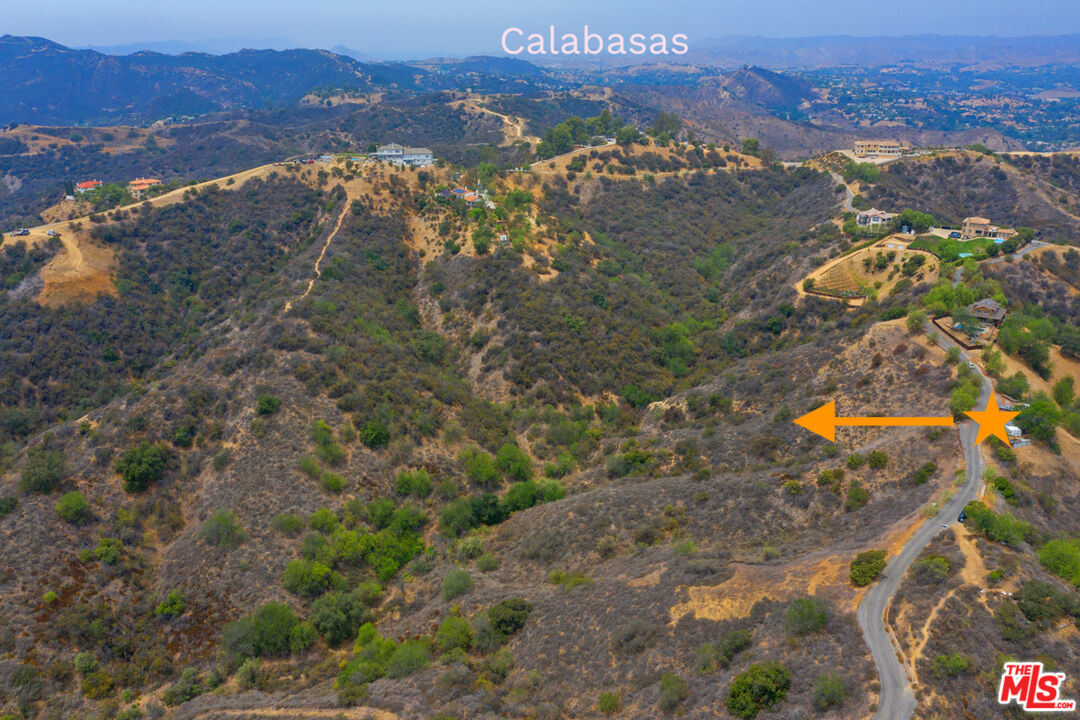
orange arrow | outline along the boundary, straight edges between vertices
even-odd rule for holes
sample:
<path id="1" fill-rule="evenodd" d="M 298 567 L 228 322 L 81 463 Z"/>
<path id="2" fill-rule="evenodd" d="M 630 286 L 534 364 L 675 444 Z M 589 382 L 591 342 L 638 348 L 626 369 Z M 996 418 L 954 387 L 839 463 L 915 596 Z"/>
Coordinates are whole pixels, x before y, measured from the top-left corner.
<path id="1" fill-rule="evenodd" d="M 831 442 L 835 442 L 835 427 L 840 426 L 950 426 L 954 424 L 953 417 L 836 417 L 835 401 L 831 401 L 799 418 L 793 421 L 800 426 L 825 438 Z"/>

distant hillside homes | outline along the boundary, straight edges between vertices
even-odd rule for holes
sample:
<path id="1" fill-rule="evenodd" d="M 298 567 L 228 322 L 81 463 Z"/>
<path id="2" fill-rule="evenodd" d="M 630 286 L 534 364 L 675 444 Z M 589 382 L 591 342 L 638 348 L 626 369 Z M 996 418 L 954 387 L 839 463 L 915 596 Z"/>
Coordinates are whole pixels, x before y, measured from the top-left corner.
<path id="1" fill-rule="evenodd" d="M 405 147 L 394 143 L 378 146 L 374 155 L 377 160 L 397 165 L 417 167 L 423 167 L 432 165 L 434 161 L 432 151 L 426 148 Z"/>

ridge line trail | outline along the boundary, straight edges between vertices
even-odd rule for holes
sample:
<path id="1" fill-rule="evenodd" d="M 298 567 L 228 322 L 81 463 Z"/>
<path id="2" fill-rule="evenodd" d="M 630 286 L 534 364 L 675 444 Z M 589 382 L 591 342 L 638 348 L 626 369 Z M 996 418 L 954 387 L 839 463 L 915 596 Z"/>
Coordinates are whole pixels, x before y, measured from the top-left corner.
<path id="1" fill-rule="evenodd" d="M 348 203 L 344 203 L 342 211 L 333 230 L 326 240 L 314 265 L 314 277 L 309 279 L 307 287 L 301 296 L 296 301 L 302 300 L 307 297 L 313 288 L 314 284 L 321 276 L 320 266 L 333 239 L 341 228 L 345 217 L 349 209 Z M 293 300 L 285 302 L 284 311 L 288 312 L 291 308 Z"/>

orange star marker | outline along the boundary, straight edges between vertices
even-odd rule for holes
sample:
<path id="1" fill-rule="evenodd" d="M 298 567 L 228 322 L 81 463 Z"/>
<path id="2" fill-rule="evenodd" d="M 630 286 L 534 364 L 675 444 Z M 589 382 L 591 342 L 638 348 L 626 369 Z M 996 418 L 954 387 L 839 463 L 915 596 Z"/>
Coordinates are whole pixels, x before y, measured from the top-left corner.
<path id="1" fill-rule="evenodd" d="M 965 413 L 978 424 L 978 432 L 975 445 L 977 445 L 991 436 L 995 436 L 1007 444 L 1012 445 L 1005 427 L 1007 423 L 1021 413 L 1000 410 L 995 397 L 992 393 L 983 411 L 969 411 Z"/>

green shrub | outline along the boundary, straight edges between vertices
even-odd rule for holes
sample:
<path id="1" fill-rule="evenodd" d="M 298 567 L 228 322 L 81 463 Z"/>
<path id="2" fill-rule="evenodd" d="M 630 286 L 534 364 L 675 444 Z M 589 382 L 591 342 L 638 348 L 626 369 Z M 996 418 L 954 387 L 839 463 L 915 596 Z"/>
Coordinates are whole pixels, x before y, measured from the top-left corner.
<path id="1" fill-rule="evenodd" d="M 883 451 L 877 450 L 872 450 L 867 456 L 867 460 L 870 468 L 875 469 L 882 469 L 888 464 L 888 457 Z"/>
<path id="2" fill-rule="evenodd" d="M 49 450 L 43 444 L 27 449 L 27 457 L 20 476 L 19 488 L 25 492 L 32 492 L 48 493 L 55 489 L 70 473 L 63 452 L 59 450 Z"/>
<path id="3" fill-rule="evenodd" d="M 477 569 L 483 572 L 489 572 L 498 569 L 500 563 L 497 557 L 490 553 L 486 552 L 477 558 L 475 564 Z"/>
<path id="4" fill-rule="evenodd" d="M 866 463 L 866 458 L 860 454 L 856 453 L 851 453 L 846 460 L 847 467 L 853 470 L 857 469 Z"/>
<path id="5" fill-rule="evenodd" d="M 359 438 L 366 446 L 372 449 L 376 449 L 384 447 L 389 443 L 389 431 L 383 423 L 373 420 L 365 423 L 359 427 Z"/>
<path id="6" fill-rule="evenodd" d="M 510 598 L 500 602 L 487 611 L 487 616 L 492 628 L 499 637 L 508 637 L 522 628 L 525 624 L 533 606 L 522 598 Z"/>
<path id="7" fill-rule="evenodd" d="M 318 456 L 325 462 L 332 466 L 338 466 L 345 462 L 347 458 L 347 454 L 343 447 L 333 440 L 325 444 L 319 445 L 316 451 Z"/>
<path id="8" fill-rule="evenodd" d="M 852 480 L 849 485 L 844 507 L 846 512 L 852 512 L 861 508 L 869 502 L 869 492 L 856 480 Z"/>
<path id="9" fill-rule="evenodd" d="M 109 566 L 114 566 L 120 563 L 123 558 L 123 546 L 121 542 L 114 538 L 102 537 L 99 542 L 98 546 L 93 550 L 93 556 L 102 563 Z"/>
<path id="10" fill-rule="evenodd" d="M 269 415 L 273 414 L 279 409 L 281 402 L 280 398 L 266 393 L 258 395 L 256 403 L 256 410 L 259 415 Z"/>
<path id="11" fill-rule="evenodd" d="M 17 507 L 17 498 L 10 496 L 0 497 L 0 518 L 2 518 L 13 512 Z"/>
<path id="12" fill-rule="evenodd" d="M 345 488 L 345 481 L 343 477 L 337 474 L 327 471 L 323 471 L 320 476 L 320 483 L 324 490 L 334 493 L 339 493 Z"/>
<path id="13" fill-rule="evenodd" d="M 51 604 L 57 601 L 59 598 L 56 592 L 51 590 L 44 593 L 42 597 L 42 601 L 46 604 Z"/>
<path id="14" fill-rule="evenodd" d="M 308 622 L 300 622 L 290 629 L 289 636 L 289 651 L 294 654 L 301 653 L 310 647 L 318 639 L 318 633 L 314 627 Z"/>
<path id="15" fill-rule="evenodd" d="M 317 510 L 309 517 L 308 524 L 312 529 L 325 534 L 329 534 L 338 528 L 340 522 L 336 514 L 328 508 L 323 507 Z"/>
<path id="16" fill-rule="evenodd" d="M 448 654 L 457 650 L 468 651 L 472 642 L 472 632 L 468 623 L 463 617 L 451 616 L 444 619 L 438 627 L 435 640 L 436 648 L 440 654 Z"/>
<path id="17" fill-rule="evenodd" d="M 355 636 L 359 627 L 369 620 L 369 614 L 366 601 L 360 595 L 350 592 L 332 591 L 318 598 L 312 604 L 309 621 L 321 636 L 325 638 L 328 644 L 335 646 Z"/>
<path id="18" fill-rule="evenodd" d="M 291 651 L 290 640 L 294 630 L 300 623 L 294 612 L 288 605 L 278 602 L 269 602 L 259 607 L 252 616 L 241 619 L 227 626 L 223 633 L 222 646 L 231 654 L 241 657 L 262 657 L 287 655 Z"/>
<path id="19" fill-rule="evenodd" d="M 471 590 L 473 585 L 473 581 L 470 574 L 464 570 L 456 569 L 450 571 L 446 576 L 443 581 L 440 594 L 444 601 L 448 601 L 465 594 Z"/>
<path id="20" fill-rule="evenodd" d="M 664 711 L 669 712 L 675 711 L 688 695 L 688 688 L 686 682 L 680 677 L 673 673 L 665 673 L 661 676 L 660 685 L 660 706 Z"/>
<path id="21" fill-rule="evenodd" d="M 179 590 L 171 590 L 168 594 L 165 600 L 156 607 L 155 612 L 158 616 L 172 617 L 176 617 L 182 614 L 186 608 L 186 604 Z"/>
<path id="22" fill-rule="evenodd" d="M 429 666 L 431 661 L 431 648 L 430 641 L 426 639 L 411 639 L 403 642 L 395 649 L 387 662 L 386 671 L 387 676 L 391 678 L 402 678 Z"/>
<path id="23" fill-rule="evenodd" d="M 935 463 L 929 462 L 915 471 L 912 478 L 913 484 L 918 485 L 926 484 L 936 471 L 937 467 Z"/>
<path id="24" fill-rule="evenodd" d="M 1041 563 L 1048 571 L 1080 587 L 1080 539 L 1074 538 L 1061 538 L 1048 541 L 1038 550 L 1038 556 Z"/>
<path id="25" fill-rule="evenodd" d="M 983 533 L 990 539 L 1016 547 L 1026 540 L 1035 539 L 1036 534 L 1032 526 L 1028 523 L 1018 519 L 1007 513 L 998 514 L 989 509 L 981 501 L 972 501 L 965 506 L 964 511 L 966 516 L 965 525 L 971 530 Z"/>
<path id="26" fill-rule="evenodd" d="M 488 486 L 494 483 L 498 476 L 493 457 L 474 446 L 463 450 L 459 455 L 458 459 L 470 481 L 481 486 Z"/>
<path id="27" fill-rule="evenodd" d="M 864 587 L 874 581 L 885 568 L 886 564 L 884 550 L 870 550 L 857 555 L 850 565 L 849 579 L 856 587 Z"/>
<path id="28" fill-rule="evenodd" d="M 72 491 L 62 496 L 55 505 L 55 511 L 60 518 L 74 525 L 83 525 L 93 518 L 90 505 L 81 492 Z"/>
<path id="29" fill-rule="evenodd" d="M 940 583 L 947 579 L 951 571 L 951 563 L 947 557 L 937 554 L 931 554 L 915 562 L 913 573 L 914 580 L 921 584 Z"/>
<path id="30" fill-rule="evenodd" d="M 774 706 L 784 698 L 790 686 L 790 674 L 778 661 L 768 661 L 760 664 L 755 663 L 733 680 L 728 692 L 727 709 L 733 714 L 745 720 L 753 719 L 761 710 L 766 710 Z"/>
<path id="31" fill-rule="evenodd" d="M 430 495 L 432 488 L 432 481 L 430 475 L 426 470 L 421 468 L 413 470 L 404 470 L 398 473 L 395 482 L 395 491 L 400 495 L 413 495 L 419 498 L 425 498 Z"/>
<path id="32" fill-rule="evenodd" d="M 311 560 L 292 560 L 287 565 L 282 580 L 284 587 L 292 593 L 311 599 L 319 596 L 331 589 L 342 590 L 346 589 L 346 583 L 343 577 L 324 563 Z"/>
<path id="33" fill-rule="evenodd" d="M 835 671 L 829 671 L 818 675 L 816 680 L 812 698 L 814 706 L 817 710 L 824 711 L 842 705 L 847 696 L 847 688 L 842 678 Z"/>
<path id="34" fill-rule="evenodd" d="M 609 715 L 613 715 L 619 712 L 622 708 L 622 703 L 618 694 L 610 692 L 600 694 L 598 701 L 598 710 L 603 713 Z"/>
<path id="35" fill-rule="evenodd" d="M 790 602 L 785 615 L 785 628 L 789 635 L 798 636 L 822 630 L 829 621 L 829 612 L 827 604 L 823 599 L 812 596 L 807 596 L 794 599 Z"/>
<path id="36" fill-rule="evenodd" d="M 314 456 L 308 455 L 300 459 L 299 467 L 302 472 L 310 478 L 314 480 L 319 478 L 321 471 L 317 460 Z"/>
<path id="37" fill-rule="evenodd" d="M 933 672 L 936 677 L 941 678 L 947 676 L 954 677 L 963 673 L 970 672 L 974 665 L 971 658 L 964 656 L 956 652 L 946 655 L 938 655 L 934 658 L 933 665 Z"/>
<path id="38" fill-rule="evenodd" d="M 552 569 L 549 574 L 549 583 L 559 585 L 566 589 L 570 589 L 576 587 L 586 585 L 592 585 L 594 581 L 586 575 L 581 573 L 569 573 L 560 569 Z"/>
<path id="39" fill-rule="evenodd" d="M 74 667 L 77 672 L 84 675 L 94 671 L 98 668 L 98 660 L 92 653 L 83 651 L 75 655 L 73 662 Z"/>
<path id="40" fill-rule="evenodd" d="M 271 527 L 281 533 L 289 537 L 295 537 L 302 531 L 305 525 L 304 518 L 300 515 L 292 513 L 283 513 L 273 517 L 271 521 Z"/>
<path id="41" fill-rule="evenodd" d="M 229 550 L 233 550 L 248 539 L 248 534 L 239 524 L 237 517 L 233 511 L 229 509 L 222 508 L 214 512 L 202 525 L 199 532 L 200 537 L 205 543 Z"/>
<path id="42" fill-rule="evenodd" d="M 81 691 L 84 696 L 89 699 L 99 699 L 111 696 L 114 692 L 115 682 L 111 676 L 101 670 L 97 670 L 84 675 L 81 685 Z"/>
<path id="43" fill-rule="evenodd" d="M 145 491 L 149 485 L 158 481 L 163 475 L 168 457 L 168 450 L 161 446 L 144 441 L 125 451 L 118 460 L 116 468 L 122 477 L 124 490 L 130 493 L 135 493 Z"/>
<path id="44" fill-rule="evenodd" d="M 524 482 L 530 480 L 532 476 L 531 460 L 527 454 L 517 446 L 511 443 L 506 443 L 500 447 L 495 458 L 495 466 L 506 478 L 513 482 Z"/>

